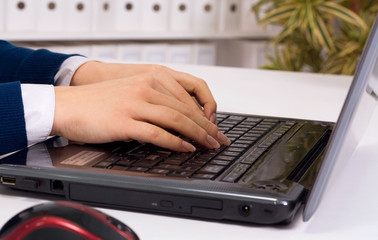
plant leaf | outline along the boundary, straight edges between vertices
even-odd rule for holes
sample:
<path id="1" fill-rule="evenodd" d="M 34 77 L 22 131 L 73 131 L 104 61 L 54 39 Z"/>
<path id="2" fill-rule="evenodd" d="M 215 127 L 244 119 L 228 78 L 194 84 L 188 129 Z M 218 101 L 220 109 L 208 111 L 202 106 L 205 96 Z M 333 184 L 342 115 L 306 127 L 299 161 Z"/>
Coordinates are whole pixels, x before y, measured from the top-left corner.
<path id="1" fill-rule="evenodd" d="M 281 21 L 285 22 L 285 20 L 289 19 L 293 12 L 296 8 L 297 7 L 292 5 L 288 5 L 286 6 L 282 6 L 280 7 L 267 12 L 265 16 L 259 21 L 260 24 L 265 25 L 275 23 L 280 23 Z"/>
<path id="2" fill-rule="evenodd" d="M 347 8 L 333 2 L 329 1 L 325 1 L 318 4 L 317 8 L 318 10 L 336 17 L 345 21 L 358 27 L 360 27 L 366 30 L 368 28 L 365 22 L 356 14 L 352 11 Z"/>
<path id="3" fill-rule="evenodd" d="M 334 42 L 333 41 L 331 35 L 328 30 L 324 21 L 319 15 L 315 16 L 314 17 L 314 21 L 316 26 L 314 29 L 314 35 L 316 35 L 317 39 L 320 43 L 321 45 L 325 47 L 328 52 L 331 52 L 335 50 Z"/>

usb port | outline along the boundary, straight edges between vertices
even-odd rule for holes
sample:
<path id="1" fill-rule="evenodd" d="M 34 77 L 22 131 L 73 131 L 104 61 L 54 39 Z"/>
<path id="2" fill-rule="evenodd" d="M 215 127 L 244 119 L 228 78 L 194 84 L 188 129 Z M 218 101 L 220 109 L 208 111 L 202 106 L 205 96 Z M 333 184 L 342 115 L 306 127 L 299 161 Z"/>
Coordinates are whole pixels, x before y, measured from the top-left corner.
<path id="1" fill-rule="evenodd" d="M 12 185 L 12 186 L 16 185 L 16 179 L 15 177 L 3 176 L 0 178 L 0 182 L 5 185 Z"/>

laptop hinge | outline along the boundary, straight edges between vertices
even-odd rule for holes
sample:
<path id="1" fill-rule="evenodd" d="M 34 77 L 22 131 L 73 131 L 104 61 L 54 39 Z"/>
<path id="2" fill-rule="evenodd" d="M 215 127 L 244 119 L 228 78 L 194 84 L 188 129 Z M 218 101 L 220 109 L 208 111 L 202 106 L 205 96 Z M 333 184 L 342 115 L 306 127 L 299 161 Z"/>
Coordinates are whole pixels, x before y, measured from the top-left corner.
<path id="1" fill-rule="evenodd" d="M 327 144 L 331 134 L 331 130 L 329 130 L 324 133 L 320 139 L 306 155 L 301 161 L 288 176 L 287 179 L 290 180 L 297 182 L 300 180 L 310 167 L 324 149 Z"/>

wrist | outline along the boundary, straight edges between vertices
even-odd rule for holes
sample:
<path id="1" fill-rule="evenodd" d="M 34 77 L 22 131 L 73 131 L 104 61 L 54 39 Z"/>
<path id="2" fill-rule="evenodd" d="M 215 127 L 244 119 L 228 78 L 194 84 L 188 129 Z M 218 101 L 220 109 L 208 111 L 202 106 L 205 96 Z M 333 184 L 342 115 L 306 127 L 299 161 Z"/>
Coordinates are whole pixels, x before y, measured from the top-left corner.
<path id="1" fill-rule="evenodd" d="M 65 123 L 65 118 L 70 116 L 70 111 L 65 111 L 68 109 L 65 109 L 68 102 L 70 98 L 69 93 L 70 95 L 69 89 L 73 87 L 60 86 L 58 87 L 54 87 L 55 97 L 55 102 L 54 117 L 51 131 L 50 136 L 62 136 L 63 131 L 62 130 L 64 127 Z"/>
<path id="2" fill-rule="evenodd" d="M 85 85 L 106 80 L 106 68 L 103 67 L 107 64 L 105 63 L 94 61 L 90 61 L 83 64 L 77 69 L 72 77 L 71 84 L 71 86 Z"/>

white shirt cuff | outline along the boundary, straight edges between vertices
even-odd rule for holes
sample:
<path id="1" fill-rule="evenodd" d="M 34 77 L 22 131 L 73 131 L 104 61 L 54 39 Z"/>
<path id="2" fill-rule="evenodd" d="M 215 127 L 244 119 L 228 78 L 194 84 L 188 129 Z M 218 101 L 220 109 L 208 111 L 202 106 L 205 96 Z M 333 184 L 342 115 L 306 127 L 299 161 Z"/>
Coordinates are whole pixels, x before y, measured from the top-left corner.
<path id="1" fill-rule="evenodd" d="M 40 84 L 21 84 L 21 88 L 24 108 L 25 121 L 26 125 L 26 132 L 29 145 L 46 140 L 50 134 L 52 129 L 54 117 L 55 107 L 55 95 L 54 86 L 50 85 Z"/>
<path id="2" fill-rule="evenodd" d="M 72 78 L 77 69 L 83 64 L 89 61 L 92 61 L 87 58 L 79 56 L 74 56 L 65 60 L 56 74 L 54 78 L 56 87 L 57 86 L 69 86 Z"/>
<path id="3" fill-rule="evenodd" d="M 21 88 L 24 108 L 24 112 L 26 127 L 26 132 L 29 145 L 44 141 L 48 138 L 51 132 L 54 120 L 55 106 L 55 93 L 53 85 L 37 84 L 21 84 Z M 63 62 L 54 78 L 55 85 L 60 86 L 66 86 L 70 85 L 72 77 L 77 69 L 83 64 L 89 61 L 87 58 L 79 56 L 74 56 L 67 59 Z"/>

